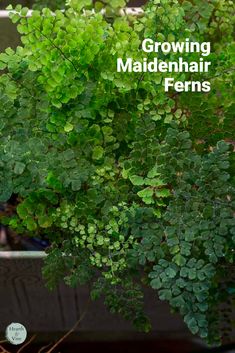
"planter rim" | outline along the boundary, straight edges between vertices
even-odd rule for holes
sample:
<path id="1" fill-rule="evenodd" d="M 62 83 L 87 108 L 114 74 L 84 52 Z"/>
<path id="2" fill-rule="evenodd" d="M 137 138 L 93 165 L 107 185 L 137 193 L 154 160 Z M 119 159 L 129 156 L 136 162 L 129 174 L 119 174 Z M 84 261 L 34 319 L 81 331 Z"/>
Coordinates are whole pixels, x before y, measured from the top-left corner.
<path id="1" fill-rule="evenodd" d="M 120 11 L 121 15 L 124 15 L 126 12 L 126 14 L 139 15 L 143 13 L 143 11 L 141 7 L 127 7 L 123 10 Z M 9 18 L 9 14 L 16 12 L 13 10 L 0 10 L 0 18 Z M 33 12 L 33 10 L 31 9 L 29 9 L 27 15 L 26 13 L 26 17 L 31 17 Z M 101 14 L 103 12 L 105 12 L 101 10 Z M 62 11 L 64 11 L 63 9 Z"/>
<path id="2" fill-rule="evenodd" d="M 45 252 L 43 251 L 0 251 L 0 259 L 18 259 L 16 258 L 23 259 L 32 258 L 36 259 L 39 258 L 43 258 L 47 256 Z"/>

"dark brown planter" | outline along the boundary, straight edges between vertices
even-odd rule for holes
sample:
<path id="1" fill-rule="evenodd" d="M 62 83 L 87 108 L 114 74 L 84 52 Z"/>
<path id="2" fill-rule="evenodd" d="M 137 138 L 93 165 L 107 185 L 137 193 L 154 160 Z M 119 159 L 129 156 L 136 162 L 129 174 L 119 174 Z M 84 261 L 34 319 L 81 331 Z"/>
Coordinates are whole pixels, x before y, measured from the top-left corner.
<path id="1" fill-rule="evenodd" d="M 45 287 L 41 274 L 41 269 L 44 252 L 18 251 L 12 251 L 8 252 L 0 252 L 0 285 L 2 289 L 0 292 L 0 332 L 4 332 L 7 325 L 13 322 L 18 322 L 23 324 L 27 328 L 28 332 L 32 332 L 44 335 L 52 333 L 65 332 L 69 330 L 79 318 L 85 307 L 89 296 L 89 292 L 87 287 L 79 287 L 76 289 L 72 289 L 62 284 L 53 292 L 49 292 Z M 106 310 L 101 299 L 91 303 L 88 312 L 78 329 L 79 334 L 76 338 L 80 340 L 87 339 L 96 339 L 101 340 L 113 339 L 117 340 L 128 339 L 138 339 L 158 337 L 190 338 L 191 336 L 183 321 L 180 316 L 170 313 L 170 309 L 166 303 L 157 300 L 156 295 L 152 290 L 146 290 L 146 311 L 150 317 L 153 325 L 153 329 L 151 333 L 147 334 L 136 332 L 130 324 L 119 317 L 111 314 Z"/>

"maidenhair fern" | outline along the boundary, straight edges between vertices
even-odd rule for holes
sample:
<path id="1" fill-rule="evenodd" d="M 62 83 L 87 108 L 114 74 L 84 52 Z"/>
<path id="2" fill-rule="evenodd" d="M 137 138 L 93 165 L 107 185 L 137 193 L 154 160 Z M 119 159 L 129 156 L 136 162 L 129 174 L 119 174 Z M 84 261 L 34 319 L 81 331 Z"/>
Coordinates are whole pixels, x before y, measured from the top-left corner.
<path id="1" fill-rule="evenodd" d="M 151 327 L 143 311 L 143 283 L 155 289 L 160 299 L 168 301 L 173 309 L 181 314 L 190 331 L 214 343 L 221 340 L 220 304 L 233 298 L 234 288 L 230 281 L 233 275 L 235 228 L 232 177 L 234 166 L 232 130 L 234 103 L 231 93 L 234 76 L 234 2 L 227 0 L 196 1 L 174 0 L 152 0 L 144 9 L 144 14 L 137 18 L 129 15 L 119 16 L 119 9 L 125 5 L 124 0 L 104 1 L 96 4 L 97 11 L 92 11 L 91 1 L 76 1 L 70 0 L 65 11 L 44 9 L 40 12 L 35 10 L 31 18 L 26 18 L 27 8 L 17 7 L 11 16 L 21 35 L 22 45 L 15 50 L 8 49 L 0 55 L 0 69 L 4 70 L 0 78 L 0 167 L 0 199 L 5 202 L 14 194 L 18 194 L 18 204 L 15 214 L 4 221 L 21 234 L 47 236 L 51 242 L 43 271 L 49 287 L 53 287 L 63 277 L 68 285 L 75 286 L 79 283 L 91 282 L 93 299 L 104 293 L 106 304 L 111 310 L 132 321 L 138 328 L 148 331 Z M 211 81 L 211 92 L 205 93 L 163 91 L 163 73 L 117 73 L 116 66 L 117 57 L 142 57 L 140 46 L 144 38 L 183 41 L 187 38 L 193 41 L 210 41 L 212 52 L 210 56 L 212 69 L 202 77 Z M 171 73 L 175 79 L 186 80 L 190 78 L 188 73 Z M 101 7 L 107 5 L 106 13 L 100 13 Z M 196 72 L 193 78 L 201 79 Z"/>

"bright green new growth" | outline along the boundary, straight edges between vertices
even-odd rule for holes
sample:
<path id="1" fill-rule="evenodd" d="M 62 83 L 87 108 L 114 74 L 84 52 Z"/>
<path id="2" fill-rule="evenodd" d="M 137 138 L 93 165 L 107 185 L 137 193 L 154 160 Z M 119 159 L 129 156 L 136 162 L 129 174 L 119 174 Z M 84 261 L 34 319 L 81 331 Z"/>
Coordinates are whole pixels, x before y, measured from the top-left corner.
<path id="1" fill-rule="evenodd" d="M 92 12 L 91 1 L 71 1 L 65 12 L 57 10 L 53 15 L 49 9 L 34 12 L 31 18 L 26 18 L 27 9 L 18 6 L 12 18 L 22 36 L 23 47 L 0 54 L 0 69 L 4 71 L 0 78 L 0 131 L 1 135 L 0 154 L 0 199 L 5 202 L 14 194 L 18 194 L 19 202 L 16 215 L 5 221 L 20 233 L 40 236 L 47 235 L 51 242 L 43 271 L 49 287 L 53 288 L 62 277 L 70 286 L 89 282 L 92 286 L 92 298 L 105 294 L 105 302 L 112 312 L 118 313 L 142 330 L 149 331 L 150 325 L 143 311 L 143 284 L 151 285 L 161 300 L 167 300 L 172 308 L 180 313 L 191 331 L 211 342 L 219 342 L 222 334 L 220 330 L 222 317 L 219 310 L 220 304 L 232 301 L 234 293 L 233 274 L 235 231 L 232 177 L 234 162 L 232 155 L 232 140 L 234 101 L 231 96 L 234 73 L 234 3 L 227 0 L 196 1 L 158 0 L 150 1 L 141 17 L 119 16 L 119 9 L 125 5 L 123 0 L 109 1 L 105 17 L 99 11 L 106 1 L 96 4 L 96 11 Z M 145 37 L 161 41 L 182 41 L 188 38 L 193 41 L 210 41 L 212 45 L 211 68 L 207 75 L 194 74 L 193 80 L 210 80 L 212 89 L 209 94 L 164 92 L 163 73 L 116 73 L 116 59 L 128 57 L 138 60 L 144 56 L 139 45 Z M 189 74 L 170 73 L 177 80 L 190 80 Z M 184 57 L 197 60 L 200 54 L 188 54 Z M 169 53 L 167 59 L 172 60 L 175 53 Z"/>

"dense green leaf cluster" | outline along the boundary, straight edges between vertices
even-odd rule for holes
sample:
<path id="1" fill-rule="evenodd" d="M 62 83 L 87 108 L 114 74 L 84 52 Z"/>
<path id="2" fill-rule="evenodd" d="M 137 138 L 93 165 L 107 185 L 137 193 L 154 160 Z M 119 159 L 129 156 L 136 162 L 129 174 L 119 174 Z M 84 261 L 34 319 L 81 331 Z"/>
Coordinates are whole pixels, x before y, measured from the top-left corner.
<path id="1" fill-rule="evenodd" d="M 231 96 L 234 73 L 234 3 L 228 0 L 195 1 L 175 0 L 153 0 L 145 7 L 143 17 L 120 16 L 119 11 L 126 3 L 122 0 L 97 2 L 93 12 L 91 1 L 70 1 L 65 11 L 56 10 L 53 14 L 48 8 L 33 13 L 32 18 L 26 18 L 28 9 L 18 6 L 11 16 L 21 35 L 23 46 L 0 53 L 0 69 L 4 70 L 0 78 L 0 167 L 0 199 L 7 202 L 14 193 L 18 195 L 17 213 L 5 222 L 22 234 L 47 236 L 51 242 L 43 273 L 51 289 L 62 277 L 70 286 L 89 282 L 93 299 L 103 294 L 110 310 L 132 321 L 138 328 L 148 331 L 150 326 L 143 310 L 143 284 L 155 289 L 160 299 L 168 301 L 174 310 L 180 312 L 190 331 L 214 343 L 221 340 L 219 306 L 234 295 L 233 287 L 225 282 L 224 275 L 227 268 L 232 268 L 234 261 L 235 228 L 232 177 L 234 170 L 233 143 L 232 139 L 234 100 Z M 212 69 L 203 75 L 194 73 L 193 80 L 211 80 L 212 91 L 206 94 L 165 92 L 163 84 L 165 73 L 117 73 L 116 68 L 117 57 L 139 60 L 145 55 L 139 46 L 145 37 L 161 41 L 182 41 L 188 38 L 193 41 L 210 41 L 212 46 L 210 57 Z M 177 80 L 190 80 L 190 73 L 170 73 Z M 188 60 L 197 60 L 200 53 L 182 54 Z M 169 52 L 165 58 L 172 61 L 177 55 Z M 106 13 L 100 13 L 100 8 L 106 6 Z"/>

